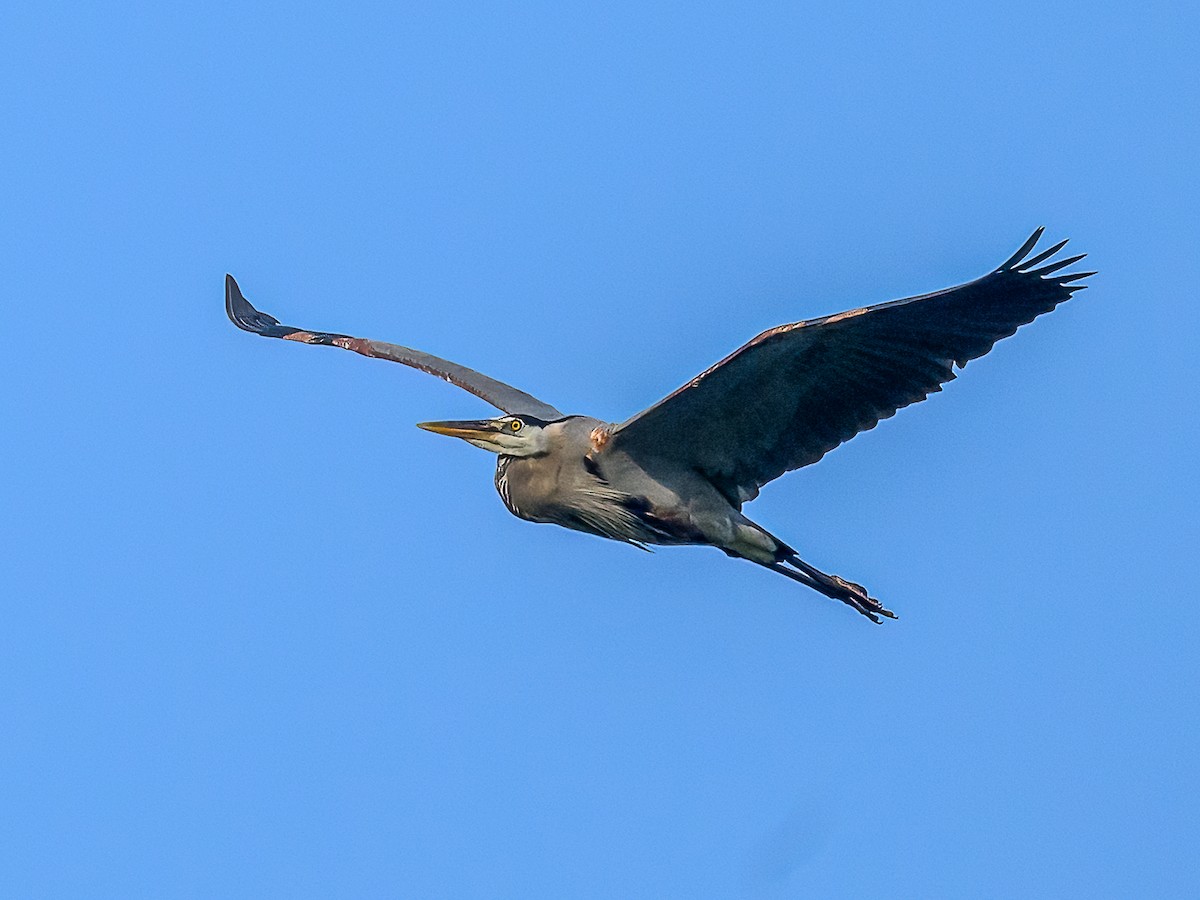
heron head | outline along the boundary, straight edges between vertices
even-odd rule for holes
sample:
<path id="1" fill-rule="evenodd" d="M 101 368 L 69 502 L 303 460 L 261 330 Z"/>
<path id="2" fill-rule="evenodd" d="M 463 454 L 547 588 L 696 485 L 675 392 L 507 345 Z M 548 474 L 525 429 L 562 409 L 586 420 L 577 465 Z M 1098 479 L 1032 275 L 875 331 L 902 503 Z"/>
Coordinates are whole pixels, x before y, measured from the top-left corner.
<path id="1" fill-rule="evenodd" d="M 419 428 L 435 433 L 460 438 L 477 447 L 499 454 L 519 457 L 540 455 L 549 451 L 549 438 L 546 430 L 547 422 L 527 415 L 510 415 L 499 418 L 484 420 L 427 422 L 418 424 Z"/>

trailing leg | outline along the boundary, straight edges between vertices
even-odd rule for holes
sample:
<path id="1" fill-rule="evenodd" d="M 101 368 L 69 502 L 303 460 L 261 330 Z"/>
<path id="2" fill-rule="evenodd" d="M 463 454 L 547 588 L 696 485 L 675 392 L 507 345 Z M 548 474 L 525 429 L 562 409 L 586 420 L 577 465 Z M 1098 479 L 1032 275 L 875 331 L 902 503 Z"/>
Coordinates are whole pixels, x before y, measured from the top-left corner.
<path id="1" fill-rule="evenodd" d="M 881 622 L 880 616 L 896 619 L 896 615 L 885 607 L 876 599 L 869 596 L 865 588 L 834 575 L 824 573 L 801 560 L 793 554 L 784 559 L 765 566 L 829 597 L 847 604 L 877 624 Z"/>
<path id="2" fill-rule="evenodd" d="M 888 610 L 862 586 L 837 576 L 823 572 L 800 559 L 795 550 L 752 521 L 739 516 L 731 529 L 732 534 L 724 540 L 712 541 L 729 555 L 750 560 L 848 605 L 878 624 L 881 616 L 896 619 L 895 614 Z"/>

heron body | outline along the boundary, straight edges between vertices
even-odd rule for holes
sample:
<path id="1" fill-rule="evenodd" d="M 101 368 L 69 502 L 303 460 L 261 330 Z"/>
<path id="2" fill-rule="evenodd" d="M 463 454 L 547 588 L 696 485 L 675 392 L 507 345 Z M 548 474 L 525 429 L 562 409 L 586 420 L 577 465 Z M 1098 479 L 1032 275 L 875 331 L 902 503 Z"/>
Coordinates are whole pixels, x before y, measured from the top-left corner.
<path id="1" fill-rule="evenodd" d="M 548 451 L 526 455 L 500 454 L 496 471 L 496 487 L 506 506 L 514 515 L 534 522 L 551 523 L 616 540 L 637 544 L 710 544 L 724 548 L 735 545 L 739 528 L 748 522 L 702 475 L 669 468 L 656 474 L 653 459 L 644 464 L 619 450 L 605 453 L 596 449 L 598 433 L 605 434 L 611 425 L 586 416 L 570 416 L 549 424 L 526 419 L 522 430 L 537 430 L 546 436 Z M 437 432 L 442 423 L 426 423 L 421 427 Z"/>
<path id="2" fill-rule="evenodd" d="M 1069 298 L 1091 272 L 1055 275 L 1083 256 L 1048 262 L 1067 242 L 1063 241 L 1030 258 L 1043 230 L 1039 228 L 1008 261 L 982 278 L 958 287 L 769 329 L 650 408 L 619 424 L 564 413 L 531 395 L 455 363 L 403 346 L 286 326 L 250 305 L 231 276 L 226 279 L 226 312 L 238 327 L 267 337 L 334 346 L 421 369 L 471 391 L 507 414 L 490 420 L 423 422 L 426 431 L 460 438 L 498 455 L 494 486 L 508 510 L 524 520 L 556 525 L 634 545 L 708 545 L 775 571 L 850 606 L 875 622 L 894 615 L 860 585 L 821 571 L 800 559 L 795 550 L 741 513 L 743 504 L 756 497 L 761 487 L 783 473 L 816 462 L 830 449 L 939 389 L 969 360 L 987 353 L 995 342 Z"/>

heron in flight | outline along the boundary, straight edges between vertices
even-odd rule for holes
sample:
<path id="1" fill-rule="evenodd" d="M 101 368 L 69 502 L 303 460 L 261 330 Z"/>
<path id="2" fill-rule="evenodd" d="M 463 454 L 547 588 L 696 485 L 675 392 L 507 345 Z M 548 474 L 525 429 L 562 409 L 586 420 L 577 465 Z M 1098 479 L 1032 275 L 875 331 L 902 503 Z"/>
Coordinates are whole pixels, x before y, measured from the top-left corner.
<path id="1" fill-rule="evenodd" d="M 252 307 L 231 275 L 226 278 L 226 310 L 234 325 L 261 336 L 336 347 L 409 366 L 440 377 L 482 398 L 505 415 L 485 420 L 425 422 L 421 429 L 458 438 L 498 455 L 494 484 L 508 511 L 524 520 L 554 524 L 634 545 L 708 545 L 771 570 L 844 603 L 875 622 L 896 617 L 860 585 L 818 569 L 799 558 L 797 551 L 743 514 L 743 505 L 757 496 L 761 487 L 784 473 L 819 461 L 828 451 L 941 388 L 970 360 L 984 355 L 998 341 L 1069 298 L 1093 272 L 1055 274 L 1084 258 L 1051 259 L 1067 244 L 1064 240 L 1030 257 L 1045 229 L 1039 227 L 1007 261 L 981 278 L 956 287 L 769 329 L 655 404 L 618 424 L 563 412 L 529 394 L 463 366 L 414 349 L 351 336 L 293 328 Z"/>

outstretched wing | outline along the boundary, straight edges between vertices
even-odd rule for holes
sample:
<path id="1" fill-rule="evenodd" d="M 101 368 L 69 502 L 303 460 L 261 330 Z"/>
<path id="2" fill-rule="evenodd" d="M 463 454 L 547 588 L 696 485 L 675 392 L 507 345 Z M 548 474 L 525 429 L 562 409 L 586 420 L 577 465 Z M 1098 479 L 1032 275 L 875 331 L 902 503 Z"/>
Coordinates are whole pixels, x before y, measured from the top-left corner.
<path id="1" fill-rule="evenodd" d="M 1061 303 L 1085 285 L 1071 284 L 1095 273 L 1054 274 L 1084 257 L 1076 256 L 1043 265 L 1067 243 L 1063 241 L 1027 259 L 1045 230 L 1040 227 L 1008 261 L 986 276 L 963 285 L 928 294 L 774 328 L 764 332 L 683 387 L 615 428 L 608 446 L 636 456 L 661 458 L 700 471 L 736 505 L 756 496 L 760 487 L 783 473 L 815 462 L 830 450 L 910 404 L 923 400 L 955 377 L 953 369 L 988 352 L 994 343 Z"/>
<path id="2" fill-rule="evenodd" d="M 397 345 L 338 334 L 304 330 L 282 325 L 273 317 L 256 309 L 245 299 L 234 277 L 226 275 L 226 311 L 231 321 L 241 329 L 266 337 L 278 338 L 311 344 L 337 346 L 366 356 L 397 362 L 437 376 L 470 392 L 508 414 L 517 415 L 525 414 L 549 421 L 560 419 L 563 415 L 558 410 L 524 392 L 468 368 L 421 351 Z"/>

